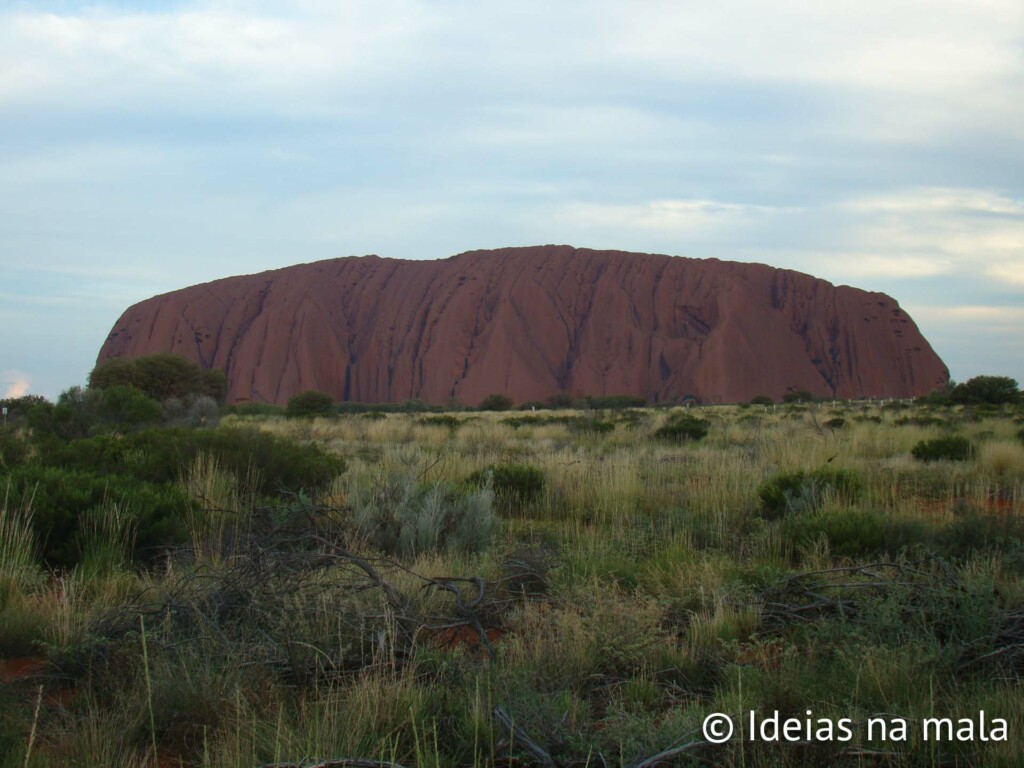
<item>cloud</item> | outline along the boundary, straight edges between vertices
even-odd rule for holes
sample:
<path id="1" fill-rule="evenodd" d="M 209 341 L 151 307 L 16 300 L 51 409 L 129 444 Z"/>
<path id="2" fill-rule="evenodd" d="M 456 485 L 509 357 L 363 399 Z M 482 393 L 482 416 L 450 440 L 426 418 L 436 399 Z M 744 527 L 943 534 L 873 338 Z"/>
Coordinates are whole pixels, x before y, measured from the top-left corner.
<path id="1" fill-rule="evenodd" d="M 30 390 L 31 382 L 29 375 L 21 371 L 10 369 L 0 371 L 0 383 L 4 388 L 4 398 L 18 398 L 28 394 Z"/>
<path id="2" fill-rule="evenodd" d="M 995 281 L 1024 287 L 1024 202 L 990 190 L 942 188 L 923 188 L 892 192 L 854 199 L 838 206 L 839 210 L 853 215 L 849 226 L 858 247 L 877 256 L 849 266 L 853 270 L 870 271 L 872 265 L 884 274 L 887 260 L 892 259 L 896 273 L 900 271 L 900 264 L 929 263 L 935 266 L 931 274 L 985 275 Z"/>

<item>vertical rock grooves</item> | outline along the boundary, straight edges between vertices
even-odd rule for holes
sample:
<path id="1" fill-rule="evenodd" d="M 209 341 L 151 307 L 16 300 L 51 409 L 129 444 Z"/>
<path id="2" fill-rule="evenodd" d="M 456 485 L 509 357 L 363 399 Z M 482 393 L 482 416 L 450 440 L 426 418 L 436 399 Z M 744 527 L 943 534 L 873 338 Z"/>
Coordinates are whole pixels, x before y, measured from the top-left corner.
<path id="1" fill-rule="evenodd" d="M 98 360 L 170 352 L 227 372 L 230 402 L 267 401 L 282 403 L 298 392 L 317 388 L 339 399 L 378 403 L 415 398 L 442 405 L 453 397 L 472 404 L 495 392 L 519 402 L 564 393 L 575 395 L 631 394 L 662 402 L 692 396 L 709 403 L 745 401 L 760 393 L 779 398 L 790 388 L 830 397 L 915 396 L 948 382 L 948 370 L 909 318 L 890 297 L 763 265 L 550 246 L 471 251 L 438 262 L 349 257 L 214 281 L 151 298 L 126 310 L 104 343 Z"/>

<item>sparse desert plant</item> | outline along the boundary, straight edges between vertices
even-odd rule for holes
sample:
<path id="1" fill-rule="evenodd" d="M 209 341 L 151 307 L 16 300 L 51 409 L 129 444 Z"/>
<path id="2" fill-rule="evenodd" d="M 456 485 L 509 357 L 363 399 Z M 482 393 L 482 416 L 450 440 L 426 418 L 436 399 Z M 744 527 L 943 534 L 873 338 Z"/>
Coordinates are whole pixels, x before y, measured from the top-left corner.
<path id="1" fill-rule="evenodd" d="M 967 461 L 973 458 L 976 452 L 974 445 L 966 437 L 959 435 L 952 435 L 928 440 L 922 440 L 912 447 L 911 454 L 916 460 L 924 462 L 931 462 L 943 460 L 950 461 Z"/>

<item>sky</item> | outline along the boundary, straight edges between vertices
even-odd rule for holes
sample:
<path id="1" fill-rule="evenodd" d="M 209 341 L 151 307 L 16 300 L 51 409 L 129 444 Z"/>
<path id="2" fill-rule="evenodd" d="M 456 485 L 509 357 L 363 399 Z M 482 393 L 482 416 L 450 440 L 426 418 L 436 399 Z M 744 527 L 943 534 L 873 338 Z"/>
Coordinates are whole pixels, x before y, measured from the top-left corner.
<path id="1" fill-rule="evenodd" d="M 909 312 L 958 382 L 979 374 L 1024 377 L 1024 4 L 1019 0 L 618 0 L 340 0 L 87 3 L 0 1 L 0 397 L 32 392 L 50 397 L 85 381 L 103 341 L 124 308 L 153 295 L 218 278 L 353 254 L 430 260 L 482 248 L 548 244 L 760 262 L 891 295 Z"/>

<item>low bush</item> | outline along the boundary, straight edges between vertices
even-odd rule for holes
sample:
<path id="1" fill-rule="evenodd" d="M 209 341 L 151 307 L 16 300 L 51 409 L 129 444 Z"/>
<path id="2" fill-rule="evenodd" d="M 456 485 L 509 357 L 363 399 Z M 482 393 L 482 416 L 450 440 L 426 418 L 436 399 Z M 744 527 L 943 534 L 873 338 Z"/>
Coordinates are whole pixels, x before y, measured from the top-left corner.
<path id="1" fill-rule="evenodd" d="M 831 430 L 836 430 L 841 429 L 845 426 L 846 422 L 845 418 L 841 417 L 834 417 L 827 420 L 823 424 L 823 426 Z"/>
<path id="2" fill-rule="evenodd" d="M 290 418 L 299 418 L 331 415 L 334 410 L 334 402 L 332 397 L 325 393 L 313 390 L 309 390 L 296 395 L 289 399 L 285 411 L 285 415 Z"/>
<path id="3" fill-rule="evenodd" d="M 923 440 L 919 442 L 912 448 L 911 453 L 916 460 L 924 462 L 931 462 L 944 460 L 953 461 L 968 461 L 975 455 L 975 449 L 972 443 L 965 437 L 957 435 L 953 435 L 929 440 Z"/>
<path id="4" fill-rule="evenodd" d="M 9 499 L 20 501 L 31 501 L 33 512 L 31 520 L 36 539 L 41 545 L 44 560 L 51 566 L 70 567 L 78 563 L 85 547 L 82 537 L 83 523 L 106 505 L 115 504 L 122 508 L 135 526 L 134 557 L 143 557 L 154 554 L 159 548 L 183 542 L 186 535 L 185 518 L 194 503 L 183 490 L 173 485 L 160 485 L 125 476 L 54 467 L 27 466 L 9 473 Z"/>
<path id="5" fill-rule="evenodd" d="M 850 470 L 824 468 L 820 468 L 812 472 L 799 471 L 775 475 L 760 486 L 758 490 L 762 515 L 768 519 L 778 519 L 789 513 L 815 512 L 820 509 L 825 499 L 831 496 L 847 502 L 855 500 L 862 492 L 862 484 L 858 476 Z"/>
<path id="6" fill-rule="evenodd" d="M 508 411 L 513 407 L 514 403 L 512 399 L 502 394 L 491 394 L 482 401 L 479 406 L 479 410 L 484 411 Z"/>
<path id="7" fill-rule="evenodd" d="M 699 441 L 707 435 L 710 429 L 710 421 L 685 413 L 680 414 L 673 414 L 665 424 L 654 432 L 654 437 L 660 440 L 679 444 Z"/>
<path id="8" fill-rule="evenodd" d="M 345 470 L 344 460 L 313 445 L 304 445 L 250 428 L 224 428 L 215 430 L 151 429 L 124 436 L 100 436 L 53 447 L 40 459 L 47 466 L 106 475 L 127 475 L 141 481 L 158 484 L 175 482 L 185 467 L 191 464 L 199 453 L 206 453 L 215 459 L 221 468 L 241 477 L 249 473 L 250 466 L 258 471 L 259 480 L 257 492 L 272 496 L 283 491 L 313 490 L 325 486 Z"/>
<path id="9" fill-rule="evenodd" d="M 492 465 L 472 473 L 467 480 L 468 484 L 474 487 L 485 487 L 489 483 L 498 501 L 506 509 L 535 501 L 539 498 L 545 488 L 545 478 L 543 472 L 535 467 L 524 464 L 505 463 Z"/>

